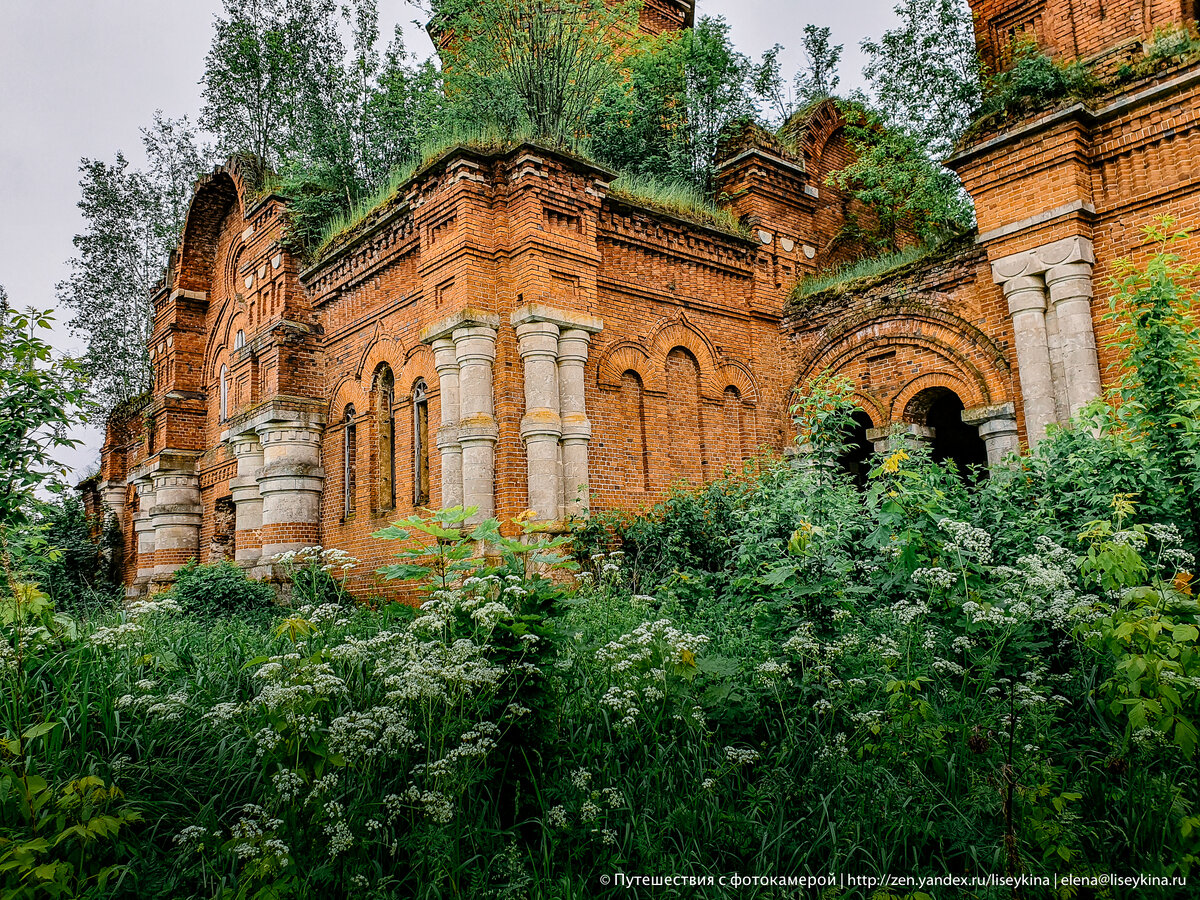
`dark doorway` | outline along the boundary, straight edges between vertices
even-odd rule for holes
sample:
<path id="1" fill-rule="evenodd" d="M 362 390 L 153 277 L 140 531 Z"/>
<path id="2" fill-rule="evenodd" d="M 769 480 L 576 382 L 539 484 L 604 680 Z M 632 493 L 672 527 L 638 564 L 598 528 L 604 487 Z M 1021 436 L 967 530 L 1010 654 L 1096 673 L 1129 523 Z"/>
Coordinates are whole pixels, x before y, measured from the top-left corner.
<path id="1" fill-rule="evenodd" d="M 861 490 L 865 488 L 871 468 L 871 458 L 874 452 L 873 444 L 867 437 L 867 431 L 873 427 L 873 422 L 863 410 L 855 410 L 852 415 L 853 427 L 848 437 L 846 451 L 838 458 L 838 464 L 842 471 L 850 475 L 857 487 Z"/>
<path id="2" fill-rule="evenodd" d="M 978 477 L 980 473 L 986 474 L 987 458 L 986 445 L 979 435 L 976 427 L 963 423 L 962 416 L 964 405 L 958 396 L 951 391 L 943 388 L 930 390 L 937 395 L 931 398 L 925 424 L 934 431 L 932 443 L 932 455 L 935 462 L 953 461 L 961 475 L 965 477 Z"/>

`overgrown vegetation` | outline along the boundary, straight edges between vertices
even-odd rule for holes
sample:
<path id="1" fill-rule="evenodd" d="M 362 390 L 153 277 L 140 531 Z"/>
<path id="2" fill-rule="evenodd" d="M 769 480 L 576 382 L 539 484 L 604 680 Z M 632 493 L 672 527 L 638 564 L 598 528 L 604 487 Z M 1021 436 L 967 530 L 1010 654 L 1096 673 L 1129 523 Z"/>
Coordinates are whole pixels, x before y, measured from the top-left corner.
<path id="1" fill-rule="evenodd" d="M 825 292 L 834 287 L 876 278 L 901 268 L 925 257 L 932 252 L 932 248 L 918 243 L 897 251 L 866 258 L 850 264 L 806 277 L 798 283 L 792 295 L 792 299 L 797 300 Z"/>
<path id="2" fill-rule="evenodd" d="M 516 539 L 459 508 L 395 523 L 374 536 L 397 549 L 380 578 L 412 582 L 425 596 L 422 606 L 353 607 L 340 586 L 357 562 L 337 549 L 315 548 L 278 558 L 291 581 L 292 607 L 276 607 L 232 565 L 188 567 L 171 590 L 130 605 L 63 613 L 34 581 L 36 553 L 7 554 L 7 588 L 0 600 L 0 877 L 5 897 L 617 897 L 630 893 L 613 875 L 663 871 L 691 878 L 863 876 L 970 877 L 1149 876 L 1138 896 L 1183 898 L 1200 862 L 1200 610 L 1193 583 L 1198 547 L 1188 503 L 1200 473 L 1193 274 L 1173 256 L 1171 222 L 1152 233 L 1161 251 L 1143 273 L 1130 268 L 1115 287 L 1116 337 L 1135 365 L 1113 398 L 984 481 L 965 480 L 915 447 L 874 458 L 864 491 L 836 467 L 850 428 L 849 384 L 821 378 L 793 410 L 810 462 L 799 470 L 768 460 L 701 490 L 679 489 L 648 516 L 601 516 L 555 539 L 523 523 Z M 880 900 L 877 887 L 833 884 L 821 896 Z M 1010 886 L 972 887 L 971 897 L 1009 898 Z M 26 545 L 47 550 L 46 530 L 32 530 Z"/>
<path id="3" fill-rule="evenodd" d="M 1086 61 L 1075 59 L 1057 60 L 1042 52 L 1036 44 L 1028 41 L 1016 43 L 1011 49 L 1013 60 L 1011 66 L 992 75 L 986 83 L 977 121 L 971 131 L 976 132 L 1010 119 L 1025 117 L 1069 101 L 1087 101 L 1110 93 L 1131 82 L 1154 74 L 1166 68 L 1200 59 L 1200 39 L 1193 26 L 1158 29 L 1134 60 L 1121 66 L 1110 75 L 1101 77 Z"/>

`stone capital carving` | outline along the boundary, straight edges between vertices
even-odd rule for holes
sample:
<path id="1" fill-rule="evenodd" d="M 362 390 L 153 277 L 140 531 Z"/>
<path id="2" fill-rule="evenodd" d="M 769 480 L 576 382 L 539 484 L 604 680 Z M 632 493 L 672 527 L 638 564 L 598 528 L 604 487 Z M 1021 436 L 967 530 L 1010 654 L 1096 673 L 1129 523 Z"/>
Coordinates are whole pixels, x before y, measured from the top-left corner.
<path id="1" fill-rule="evenodd" d="M 445 319 L 431 325 L 421 331 L 419 338 L 422 343 L 432 344 L 439 339 L 451 337 L 457 330 L 465 328 L 480 327 L 490 328 L 494 331 L 498 330 L 500 325 L 500 319 L 498 315 L 470 307 L 466 307 L 455 314 Z"/>
<path id="2" fill-rule="evenodd" d="M 564 310 L 537 303 L 527 303 L 514 309 L 509 318 L 515 328 L 530 322 L 544 322 L 556 325 L 563 329 L 577 329 L 592 334 L 600 332 L 604 326 L 602 320 L 577 312 Z"/>
<path id="3" fill-rule="evenodd" d="M 1025 276 L 1041 276 L 1054 267 L 1075 263 L 1095 264 L 1095 257 L 1092 241 L 1086 237 L 1075 236 L 1050 243 L 1032 250 L 1024 251 L 996 260 L 992 263 L 992 272 L 995 283 L 1004 285 L 1011 280 Z"/>

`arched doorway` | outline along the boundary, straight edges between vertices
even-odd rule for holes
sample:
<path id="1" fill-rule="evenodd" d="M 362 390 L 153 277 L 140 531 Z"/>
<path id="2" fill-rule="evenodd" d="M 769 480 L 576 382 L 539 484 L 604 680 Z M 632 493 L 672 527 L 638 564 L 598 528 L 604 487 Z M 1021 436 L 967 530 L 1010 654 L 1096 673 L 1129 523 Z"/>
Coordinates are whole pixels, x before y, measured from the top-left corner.
<path id="1" fill-rule="evenodd" d="M 874 451 L 874 446 L 867 436 L 867 431 L 875 426 L 867 413 L 860 409 L 852 413 L 852 427 L 847 437 L 846 450 L 838 457 L 838 465 L 841 470 L 849 475 L 860 490 L 865 488 L 871 468 L 871 457 Z"/>
<path id="2" fill-rule="evenodd" d="M 934 462 L 952 461 L 961 475 L 969 476 L 972 471 L 986 473 L 988 460 L 986 446 L 976 427 L 963 422 L 962 415 L 965 406 L 959 396 L 949 388 L 933 387 L 922 391 L 913 398 L 906 412 L 906 418 L 931 430 L 930 445 Z"/>

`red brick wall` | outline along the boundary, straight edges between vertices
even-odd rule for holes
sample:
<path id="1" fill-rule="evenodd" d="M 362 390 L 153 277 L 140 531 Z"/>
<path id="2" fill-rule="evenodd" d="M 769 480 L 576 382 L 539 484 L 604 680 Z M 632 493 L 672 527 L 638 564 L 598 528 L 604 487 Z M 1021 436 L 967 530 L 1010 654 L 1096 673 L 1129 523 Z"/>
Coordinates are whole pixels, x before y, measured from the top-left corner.
<path id="1" fill-rule="evenodd" d="M 789 336 L 790 354 L 802 385 L 823 372 L 848 377 L 854 384 L 858 403 L 877 428 L 914 419 L 910 403 L 919 392 L 930 387 L 947 387 L 958 395 L 967 409 L 1017 400 L 1011 354 L 1012 338 L 1005 312 L 996 303 L 986 254 L 967 238 L 926 259 L 875 278 L 800 299 L 791 304 L 783 326 Z"/>
<path id="2" fill-rule="evenodd" d="M 1034 40 L 1043 50 L 1060 59 L 1091 58 L 1110 52 L 1121 54 L 1123 49 L 1153 36 L 1155 30 L 1177 25 L 1197 18 L 1197 6 L 1193 0 L 1032 0 L 970 0 L 976 19 L 976 35 L 983 61 L 989 72 L 1006 68 L 1011 59 L 1009 51 L 1014 38 Z"/>
<path id="3" fill-rule="evenodd" d="M 1153 251 L 1144 243 L 1143 228 L 1164 214 L 1174 217 L 1185 230 L 1200 229 L 1200 65 L 1169 71 L 1127 87 L 1120 94 L 1096 100 L 1089 109 L 1049 112 L 996 136 L 986 137 L 951 161 L 975 200 L 979 227 L 990 261 L 1074 235 L 1091 239 L 1096 254 L 1094 320 L 1104 381 L 1111 384 L 1119 358 L 1110 340 L 1113 326 L 1105 319 L 1118 259 L 1129 258 L 1142 264 Z M 1181 249 L 1186 257 L 1200 260 L 1200 238 L 1191 238 Z M 999 286 L 985 286 L 999 315 L 1004 308 Z"/>

